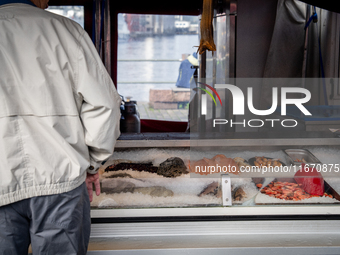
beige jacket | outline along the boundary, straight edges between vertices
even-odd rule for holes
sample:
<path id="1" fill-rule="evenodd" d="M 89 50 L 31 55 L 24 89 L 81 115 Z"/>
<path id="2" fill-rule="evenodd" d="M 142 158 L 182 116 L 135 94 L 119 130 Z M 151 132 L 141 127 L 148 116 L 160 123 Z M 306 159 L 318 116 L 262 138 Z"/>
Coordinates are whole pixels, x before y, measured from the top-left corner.
<path id="1" fill-rule="evenodd" d="M 96 168 L 113 153 L 115 142 L 119 135 L 120 105 L 121 100 L 87 33 L 76 23 L 68 19 L 26 4 L 8 4 L 0 7 L 0 183 L 0 206 L 31 197 L 66 192 L 76 188 L 84 182 L 86 175 L 88 169 L 91 164 Z"/>

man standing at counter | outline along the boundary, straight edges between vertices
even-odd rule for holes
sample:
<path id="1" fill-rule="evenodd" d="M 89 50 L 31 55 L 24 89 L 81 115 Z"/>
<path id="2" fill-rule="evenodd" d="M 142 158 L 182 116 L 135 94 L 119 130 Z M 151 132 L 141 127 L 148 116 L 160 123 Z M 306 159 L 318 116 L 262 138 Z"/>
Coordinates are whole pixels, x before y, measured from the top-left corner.
<path id="1" fill-rule="evenodd" d="M 101 162 L 107 159 L 113 153 L 115 142 L 119 135 L 120 105 L 121 100 L 87 33 L 76 23 L 66 18 L 44 11 L 48 4 L 47 0 L 0 0 L 0 174 L 0 254 L 27 254 L 30 242 L 34 254 L 86 254 L 90 231 L 90 200 L 92 200 L 92 185 L 95 184 L 97 196 L 100 192 L 97 170 Z"/>

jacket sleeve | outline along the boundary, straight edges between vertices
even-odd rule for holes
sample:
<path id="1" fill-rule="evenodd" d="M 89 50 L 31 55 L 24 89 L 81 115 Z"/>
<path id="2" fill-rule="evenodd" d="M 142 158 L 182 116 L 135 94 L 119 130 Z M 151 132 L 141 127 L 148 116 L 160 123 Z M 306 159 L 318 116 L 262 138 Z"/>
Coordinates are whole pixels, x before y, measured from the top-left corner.
<path id="1" fill-rule="evenodd" d="M 96 173 L 101 162 L 107 159 L 113 154 L 115 143 L 120 134 L 119 126 L 120 120 L 120 107 L 121 99 L 117 92 L 115 87 L 100 58 L 90 38 L 85 32 L 80 42 L 78 59 L 77 86 L 76 85 L 77 92 L 83 99 L 80 111 L 81 120 L 84 128 L 85 142 L 89 149 L 89 154 L 91 167 L 87 171 L 92 174 Z"/>

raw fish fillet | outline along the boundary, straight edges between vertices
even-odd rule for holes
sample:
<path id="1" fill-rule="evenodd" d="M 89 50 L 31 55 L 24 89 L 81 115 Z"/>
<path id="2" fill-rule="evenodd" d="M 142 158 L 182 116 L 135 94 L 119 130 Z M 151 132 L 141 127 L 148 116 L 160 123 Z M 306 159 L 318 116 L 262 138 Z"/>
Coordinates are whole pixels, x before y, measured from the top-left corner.
<path id="1" fill-rule="evenodd" d="M 296 173 L 294 177 L 295 181 L 299 184 L 301 184 L 301 187 L 308 193 L 312 195 L 323 196 L 324 194 L 324 180 L 321 174 L 314 168 L 309 168 L 305 167 L 305 164 L 301 164 L 301 169 L 297 172 Z"/>
<path id="2" fill-rule="evenodd" d="M 213 160 L 214 160 L 216 164 L 223 166 L 229 166 L 230 164 L 230 167 L 235 166 L 237 170 L 235 173 L 236 175 L 239 171 L 239 167 L 237 163 L 232 159 L 231 158 L 227 158 L 226 156 L 222 154 L 219 154 L 215 156 L 214 155 Z"/>
<path id="3" fill-rule="evenodd" d="M 205 175 L 210 174 L 210 172 L 206 172 L 198 171 L 196 172 L 196 167 L 199 167 L 199 169 L 205 168 L 209 166 L 209 164 L 203 159 L 200 160 L 191 162 L 190 160 L 189 163 L 189 170 L 194 173 L 198 173 L 198 174 Z"/>
<path id="4" fill-rule="evenodd" d="M 214 161 L 218 161 L 222 159 L 227 159 L 227 157 L 226 156 L 222 154 L 219 154 L 217 155 L 212 158 Z"/>
<path id="5" fill-rule="evenodd" d="M 233 167 L 237 168 L 235 172 L 231 171 L 229 171 L 235 174 L 238 174 L 239 172 L 239 167 L 237 163 L 231 158 L 227 158 L 226 156 L 222 154 L 218 154 L 212 158 L 215 162 L 215 166 L 217 164 L 220 166 L 224 166 L 229 167 L 230 165 L 230 170 Z"/>

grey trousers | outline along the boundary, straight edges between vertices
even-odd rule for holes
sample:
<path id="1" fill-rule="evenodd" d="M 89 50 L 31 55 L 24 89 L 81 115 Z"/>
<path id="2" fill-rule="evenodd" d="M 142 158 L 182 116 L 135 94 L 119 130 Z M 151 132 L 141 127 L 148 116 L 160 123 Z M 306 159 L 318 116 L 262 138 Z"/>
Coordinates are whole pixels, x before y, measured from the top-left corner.
<path id="1" fill-rule="evenodd" d="M 10 254 L 27 255 L 29 244 L 31 243 L 33 255 L 37 255 L 41 254 L 52 255 L 63 254 L 61 255 L 86 254 L 89 241 L 91 223 L 90 216 L 90 203 L 85 183 L 77 188 L 69 192 L 61 194 L 36 197 L 20 201 L 15 203 L 0 207 L 0 255 L 6 255 Z"/>

